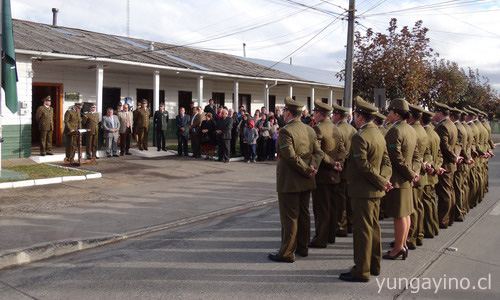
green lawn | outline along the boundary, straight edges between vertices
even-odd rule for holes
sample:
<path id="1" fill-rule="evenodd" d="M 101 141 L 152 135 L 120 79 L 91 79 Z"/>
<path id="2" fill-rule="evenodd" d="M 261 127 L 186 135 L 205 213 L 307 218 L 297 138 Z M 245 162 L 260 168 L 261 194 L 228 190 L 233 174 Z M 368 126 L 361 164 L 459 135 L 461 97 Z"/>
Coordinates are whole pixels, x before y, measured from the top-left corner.
<path id="1" fill-rule="evenodd" d="M 62 168 L 45 164 L 32 164 L 28 165 L 21 165 L 3 168 L 13 171 L 19 172 L 28 175 L 28 178 L 25 179 L 13 180 L 12 181 L 29 180 L 49 178 L 67 176 L 73 176 L 86 175 L 91 173 L 89 172 Z M 0 180 L 2 182 L 10 181 L 12 180 Z"/>

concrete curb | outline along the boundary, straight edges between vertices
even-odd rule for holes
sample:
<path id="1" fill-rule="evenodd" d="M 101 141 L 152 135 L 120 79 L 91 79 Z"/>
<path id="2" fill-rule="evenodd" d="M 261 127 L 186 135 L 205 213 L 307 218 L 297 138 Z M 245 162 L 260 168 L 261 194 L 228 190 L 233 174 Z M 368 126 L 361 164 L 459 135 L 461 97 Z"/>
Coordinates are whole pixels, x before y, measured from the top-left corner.
<path id="1" fill-rule="evenodd" d="M 9 250 L 0 253 L 0 269 L 17 266 L 34 262 L 87 249 L 93 248 L 141 236 L 148 234 L 194 223 L 233 213 L 235 213 L 271 204 L 277 202 L 277 198 L 274 197 L 264 200 L 232 207 L 197 216 L 157 225 L 152 226 L 119 234 L 107 236 L 103 236 L 81 239 L 72 239 L 51 241 L 34 245 L 26 248 Z"/>
<path id="2" fill-rule="evenodd" d="M 74 181 L 81 181 L 90 179 L 94 179 L 101 178 L 103 174 L 96 172 L 92 172 L 91 174 L 76 176 L 68 176 L 48 178 L 32 180 L 28 180 L 11 182 L 0 183 L 0 190 L 5 189 L 14 188 L 35 186 L 60 183 Z M 70 168 L 60 166 L 56 166 L 58 167 L 77 170 L 82 171 L 78 169 Z"/>

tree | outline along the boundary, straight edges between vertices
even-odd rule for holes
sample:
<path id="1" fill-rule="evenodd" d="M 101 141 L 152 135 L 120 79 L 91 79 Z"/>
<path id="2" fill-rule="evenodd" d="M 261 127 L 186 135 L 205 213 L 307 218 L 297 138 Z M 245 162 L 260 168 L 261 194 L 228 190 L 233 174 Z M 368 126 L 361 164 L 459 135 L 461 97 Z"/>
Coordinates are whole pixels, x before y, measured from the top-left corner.
<path id="1" fill-rule="evenodd" d="M 385 88 L 389 97 L 403 96 L 412 103 L 419 101 L 428 91 L 429 84 L 428 71 L 430 62 L 435 56 L 433 49 L 429 47 L 429 40 L 426 36 L 428 29 L 422 26 L 422 21 L 417 21 L 412 29 L 405 25 L 398 33 L 397 20 L 393 17 L 387 30 L 389 34 L 374 33 L 372 29 L 368 29 L 363 37 L 359 31 L 355 33 L 355 45 L 353 67 L 354 71 L 353 78 L 353 93 L 367 99 L 373 99 L 373 88 Z M 345 69 L 337 74 L 340 79 L 344 79 Z"/>
<path id="2" fill-rule="evenodd" d="M 421 102 L 427 106 L 428 106 L 435 101 L 439 101 L 448 105 L 456 105 L 463 101 L 464 97 L 468 90 L 468 78 L 463 69 L 459 68 L 458 64 L 447 60 L 442 59 L 438 61 L 434 60 L 429 66 L 428 73 L 427 79 L 428 77 L 429 86 L 427 92 L 423 96 Z"/>

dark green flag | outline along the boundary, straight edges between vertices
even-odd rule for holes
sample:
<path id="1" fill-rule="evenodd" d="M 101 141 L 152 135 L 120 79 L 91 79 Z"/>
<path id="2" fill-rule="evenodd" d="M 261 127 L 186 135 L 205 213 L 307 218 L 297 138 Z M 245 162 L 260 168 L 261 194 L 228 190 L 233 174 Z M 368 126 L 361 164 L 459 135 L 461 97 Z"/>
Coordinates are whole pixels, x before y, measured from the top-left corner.
<path id="1" fill-rule="evenodd" d="M 13 30 L 11 12 L 10 0 L 2 0 L 2 73 L 2 87 L 5 91 L 6 105 L 12 113 L 16 113 L 18 109 L 17 90 L 16 86 L 17 78 L 17 74 L 15 54 L 14 45 Z"/>

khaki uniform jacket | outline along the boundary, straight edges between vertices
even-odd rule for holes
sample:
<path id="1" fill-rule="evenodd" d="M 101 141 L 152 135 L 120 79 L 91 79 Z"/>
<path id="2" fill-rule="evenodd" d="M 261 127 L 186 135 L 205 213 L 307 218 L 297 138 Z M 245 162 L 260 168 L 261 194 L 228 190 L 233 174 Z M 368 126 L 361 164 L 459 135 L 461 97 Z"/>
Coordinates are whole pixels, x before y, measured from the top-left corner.
<path id="1" fill-rule="evenodd" d="M 411 127 L 414 129 L 417 136 L 417 146 L 419 155 L 418 160 L 419 165 L 420 163 L 420 171 L 419 173 L 420 177 L 418 181 L 413 185 L 416 187 L 421 187 L 427 185 L 427 174 L 425 168 L 424 162 L 429 162 L 432 158 L 430 153 L 429 142 L 427 134 L 419 121 L 416 121 L 411 124 Z"/>
<path id="2" fill-rule="evenodd" d="M 99 113 L 95 112 L 96 113 L 87 112 L 82 119 L 82 123 L 83 127 L 89 130 L 88 134 L 92 135 L 96 135 L 98 134 L 99 124 Z"/>
<path id="3" fill-rule="evenodd" d="M 486 129 L 488 133 L 487 139 L 489 146 L 490 150 L 493 149 L 494 145 L 494 143 L 491 134 L 492 130 L 490 125 L 488 121 L 485 119 L 481 122 Z"/>
<path id="4" fill-rule="evenodd" d="M 70 109 L 66 111 L 64 118 L 64 125 L 65 123 L 64 133 L 67 134 L 71 132 L 72 131 L 77 130 L 81 128 L 81 120 L 80 113 L 74 110 Z"/>
<path id="5" fill-rule="evenodd" d="M 475 151 L 473 154 L 473 158 L 476 158 L 485 154 L 485 153 L 479 139 L 480 138 L 479 134 L 479 130 L 474 121 L 470 121 L 466 124 L 468 124 L 473 134 L 473 143 L 475 150 Z"/>
<path id="6" fill-rule="evenodd" d="M 150 115 L 150 110 L 148 109 L 138 108 L 134 117 L 135 128 L 137 129 L 141 129 L 145 128 L 147 129 L 149 128 L 150 120 L 149 121 Z"/>
<path id="7" fill-rule="evenodd" d="M 378 127 L 382 135 L 385 137 L 388 131 L 388 129 L 383 125 L 379 127 Z"/>
<path id="8" fill-rule="evenodd" d="M 433 125 L 429 124 L 430 125 L 423 126 L 428 136 L 429 142 L 429 146 L 432 159 L 430 163 L 432 167 L 435 171 L 439 170 L 441 167 L 443 162 L 443 158 L 442 154 L 440 150 L 440 139 L 434 129 Z M 434 185 L 438 183 L 438 174 L 427 175 L 427 185 Z"/>
<path id="9" fill-rule="evenodd" d="M 310 164 L 317 170 L 325 154 L 321 149 L 314 130 L 297 119 L 289 121 L 286 126 L 280 129 L 277 147 L 278 161 L 276 170 L 277 182 L 277 192 L 282 193 L 290 193 L 301 192 L 316 189 L 315 177 L 308 177 L 312 170 Z"/>
<path id="10" fill-rule="evenodd" d="M 45 107 L 45 105 L 39 106 L 36 112 L 35 119 L 38 124 L 38 129 L 41 131 L 52 131 L 54 128 L 53 122 L 53 118 L 54 112 L 52 107 Z"/>
<path id="11" fill-rule="evenodd" d="M 392 167 L 392 173 L 391 182 L 395 188 L 412 188 L 412 183 L 411 182 L 421 168 L 418 159 L 419 155 L 417 145 L 417 137 L 414 129 L 404 121 L 400 121 L 393 124 L 393 125 L 389 130 L 385 138 Z"/>
<path id="12" fill-rule="evenodd" d="M 475 150 L 476 152 L 475 145 L 474 134 L 471 127 L 465 121 L 460 123 L 462 124 L 462 125 L 465 129 L 467 133 L 466 151 L 469 158 L 473 158 L 475 155 Z"/>
<path id="13" fill-rule="evenodd" d="M 463 172 L 467 170 L 467 166 L 466 163 L 469 159 L 470 157 L 467 153 L 467 149 L 468 143 L 467 145 L 468 137 L 467 132 L 464 126 L 458 120 L 454 123 L 457 128 L 457 134 L 458 132 L 456 147 L 456 152 L 458 152 L 460 156 L 464 157 L 464 158 L 463 162 L 457 165 L 457 171 L 459 171 Z"/>
<path id="14" fill-rule="evenodd" d="M 442 168 L 446 169 L 447 172 L 453 172 L 457 170 L 456 161 L 457 157 L 456 146 L 458 135 L 458 131 L 456 127 L 453 123 L 448 117 L 439 122 L 435 129 L 436 132 L 440 138 L 440 147 L 443 157 L 443 163 Z"/>
<path id="15" fill-rule="evenodd" d="M 348 124 L 346 120 L 343 120 L 337 123 L 337 127 L 340 131 L 343 137 L 345 145 L 347 156 L 349 155 L 350 151 L 352 137 L 356 134 L 356 130 L 352 125 Z M 341 179 L 346 179 L 346 168 L 347 158 L 346 156 L 346 160 L 343 166 L 343 170 L 341 173 Z"/>
<path id="16" fill-rule="evenodd" d="M 339 130 L 332 122 L 329 118 L 325 118 L 325 119 L 313 127 L 322 150 L 325 154 L 325 155 L 321 163 L 316 176 L 316 183 L 333 184 L 340 182 L 340 172 L 333 169 L 336 162 L 340 162 L 342 166 L 346 157 L 346 152 L 343 137 Z"/>
<path id="17" fill-rule="evenodd" d="M 127 115 L 130 123 L 130 130 L 132 131 L 134 128 L 134 117 L 133 112 L 129 111 L 126 112 L 122 111 L 117 114 L 120 123 L 119 134 L 123 134 L 126 132 L 127 126 L 127 120 L 126 122 L 127 117 Z"/>
<path id="18" fill-rule="evenodd" d="M 392 173 L 392 169 L 387 150 L 386 143 L 379 129 L 372 123 L 368 123 L 353 136 L 347 168 L 348 194 L 352 198 L 380 198 L 385 195 L 384 188 L 391 178 Z"/>
<path id="19" fill-rule="evenodd" d="M 479 120 L 475 120 L 474 122 L 479 132 L 479 141 L 482 147 L 483 151 L 485 153 L 491 150 L 488 141 L 488 132 L 486 128 L 484 126 Z"/>

